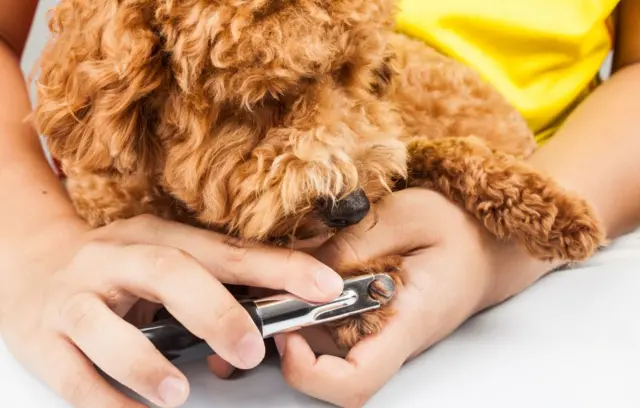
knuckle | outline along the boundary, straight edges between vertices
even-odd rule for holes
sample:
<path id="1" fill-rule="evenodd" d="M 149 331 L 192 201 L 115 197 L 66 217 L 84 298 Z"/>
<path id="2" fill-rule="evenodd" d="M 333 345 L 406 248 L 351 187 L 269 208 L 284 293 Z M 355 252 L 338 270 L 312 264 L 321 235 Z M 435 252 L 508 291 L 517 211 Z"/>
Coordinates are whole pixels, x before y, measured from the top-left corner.
<path id="1" fill-rule="evenodd" d="M 246 313 L 243 308 L 240 307 L 238 303 L 230 302 L 228 304 L 217 308 L 216 309 L 213 314 L 212 322 L 216 322 L 216 325 L 221 326 L 232 325 L 236 325 L 240 322 L 242 322 L 242 314 Z"/>
<path id="2" fill-rule="evenodd" d="M 119 240 L 127 241 L 133 239 L 138 239 L 142 237 L 147 237 L 154 238 L 160 234 L 162 224 L 162 220 L 154 215 L 146 214 L 141 214 L 131 218 L 119 219 L 114 221 L 103 227 L 104 235 L 115 237 Z"/>
<path id="3" fill-rule="evenodd" d="M 162 234 L 164 220 L 160 218 L 153 215 L 147 214 L 137 215 L 133 220 L 133 228 L 136 233 L 146 237 L 153 242 L 158 240 Z"/>
<path id="4" fill-rule="evenodd" d="M 189 256 L 183 251 L 177 248 L 149 246 L 138 253 L 142 265 L 149 273 L 160 279 L 177 271 L 186 266 L 184 265 L 191 262 Z"/>
<path id="5" fill-rule="evenodd" d="M 133 235 L 139 235 L 139 231 L 146 231 L 160 228 L 156 226 L 158 222 L 154 216 L 144 214 L 129 218 L 123 218 L 114 220 L 96 231 L 100 237 L 108 237 L 120 241 L 124 240 L 125 241 Z"/>
<path id="6" fill-rule="evenodd" d="M 84 294 L 77 294 L 72 296 L 62 303 L 59 313 L 60 319 L 65 330 L 72 333 L 82 329 L 84 327 L 89 324 L 93 306 Z"/>
<path id="7" fill-rule="evenodd" d="M 199 333 L 199 336 L 205 339 L 223 341 L 229 344 L 237 344 L 246 333 L 251 329 L 250 320 L 246 314 L 245 310 L 238 304 L 234 302 L 230 302 L 227 304 L 219 304 L 214 307 L 210 313 L 211 318 L 206 321 L 201 327 L 202 333 Z"/>

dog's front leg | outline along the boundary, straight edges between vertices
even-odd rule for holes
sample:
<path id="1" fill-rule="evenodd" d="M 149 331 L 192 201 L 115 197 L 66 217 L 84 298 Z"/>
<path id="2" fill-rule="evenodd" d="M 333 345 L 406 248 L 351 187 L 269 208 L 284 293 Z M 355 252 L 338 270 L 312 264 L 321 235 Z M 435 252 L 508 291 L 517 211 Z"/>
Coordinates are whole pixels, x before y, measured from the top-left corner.
<path id="1" fill-rule="evenodd" d="M 472 137 L 430 140 L 423 138 L 415 138 L 408 142 L 409 160 L 409 187 L 424 187 L 438 191 L 473 214 L 491 233 L 501 240 L 513 240 L 524 246 L 533 256 L 543 260 L 560 260 L 570 262 L 582 261 L 589 257 L 605 243 L 605 235 L 591 207 L 582 199 L 565 191 L 550 178 L 544 176 L 526 163 L 509 155 L 490 150 L 482 139 Z"/>

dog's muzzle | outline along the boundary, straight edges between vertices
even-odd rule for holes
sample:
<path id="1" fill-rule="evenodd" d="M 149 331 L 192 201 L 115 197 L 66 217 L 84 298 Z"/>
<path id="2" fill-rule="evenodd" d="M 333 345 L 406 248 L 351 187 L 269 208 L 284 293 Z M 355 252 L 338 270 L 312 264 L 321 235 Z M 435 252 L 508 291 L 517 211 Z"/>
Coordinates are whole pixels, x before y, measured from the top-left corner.
<path id="1" fill-rule="evenodd" d="M 322 217 L 324 223 L 331 228 L 344 228 L 359 223 L 368 213 L 370 209 L 370 203 L 364 191 L 360 190 L 356 190 L 342 199 L 335 202 L 325 199 L 319 199 L 317 207 L 318 214 Z"/>

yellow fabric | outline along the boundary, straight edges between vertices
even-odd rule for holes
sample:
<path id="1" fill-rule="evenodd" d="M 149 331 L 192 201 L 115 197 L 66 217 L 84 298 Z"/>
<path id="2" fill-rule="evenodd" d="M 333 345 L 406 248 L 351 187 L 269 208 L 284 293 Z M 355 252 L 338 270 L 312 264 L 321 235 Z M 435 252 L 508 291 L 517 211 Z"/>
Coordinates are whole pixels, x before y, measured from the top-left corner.
<path id="1" fill-rule="evenodd" d="M 619 0 L 400 0 L 400 12 L 397 19 L 397 26 L 400 31 L 424 41 L 428 44 L 474 68 L 491 83 L 521 112 L 536 134 L 537 142 L 542 143 L 550 137 L 573 107 L 598 83 L 598 73 L 612 46 L 610 18 Z"/>

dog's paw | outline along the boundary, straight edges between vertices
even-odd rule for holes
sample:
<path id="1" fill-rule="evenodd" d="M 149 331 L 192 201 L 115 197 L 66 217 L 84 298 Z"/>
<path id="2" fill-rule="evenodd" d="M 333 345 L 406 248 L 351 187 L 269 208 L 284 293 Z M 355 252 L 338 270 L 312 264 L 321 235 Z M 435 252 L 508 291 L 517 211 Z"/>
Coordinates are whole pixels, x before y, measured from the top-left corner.
<path id="1" fill-rule="evenodd" d="M 572 262 L 580 262 L 589 258 L 601 248 L 607 244 L 606 236 L 604 230 L 590 206 L 582 199 L 558 194 L 556 197 L 557 213 L 546 236 L 531 240 L 525 244 L 531 253 L 544 260 L 562 260 Z"/>
<path id="2" fill-rule="evenodd" d="M 336 343 L 340 348 L 349 349 L 365 337 L 379 333 L 394 313 L 390 296 L 389 289 L 381 281 L 376 281 L 371 284 L 369 295 L 383 305 L 377 310 L 329 323 L 327 326 Z M 374 274 L 383 273 L 388 275 L 394 280 L 396 291 L 402 290 L 403 277 L 402 256 L 389 256 L 361 264 L 351 265 L 345 268 L 339 268 L 338 272 L 345 278 L 365 274 Z"/>
<path id="3" fill-rule="evenodd" d="M 589 258 L 606 243 L 604 231 L 595 214 L 586 201 L 565 191 L 552 179 L 544 175 L 527 163 L 511 155 L 498 151 L 491 151 L 483 142 L 473 138 L 453 138 L 433 141 L 415 141 L 408 146 L 412 159 L 409 165 L 414 177 L 408 186 L 429 188 L 438 191 L 473 214 L 491 234 L 501 241 L 520 243 L 533 257 L 546 261 L 580 262 Z"/>

